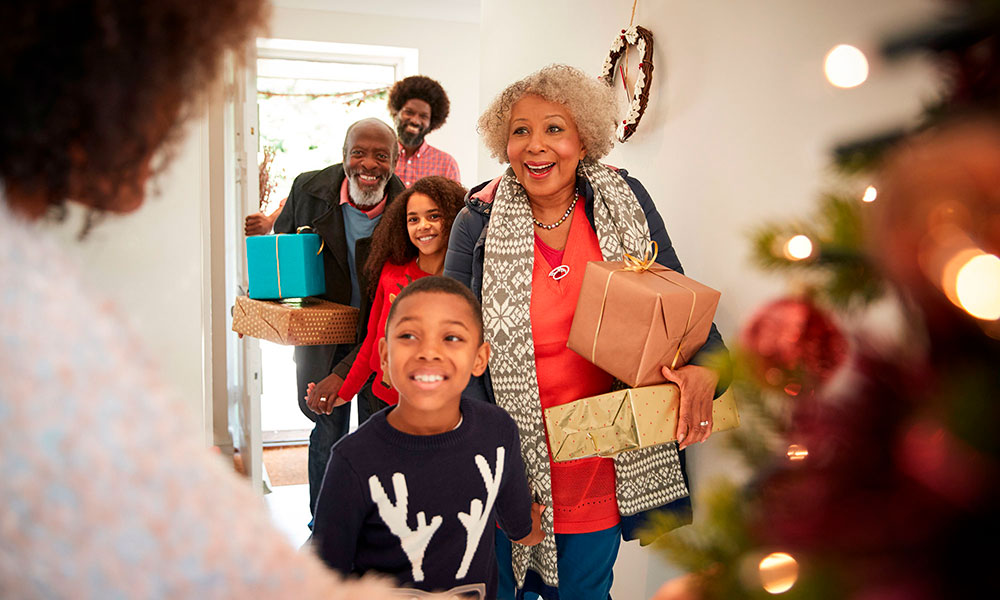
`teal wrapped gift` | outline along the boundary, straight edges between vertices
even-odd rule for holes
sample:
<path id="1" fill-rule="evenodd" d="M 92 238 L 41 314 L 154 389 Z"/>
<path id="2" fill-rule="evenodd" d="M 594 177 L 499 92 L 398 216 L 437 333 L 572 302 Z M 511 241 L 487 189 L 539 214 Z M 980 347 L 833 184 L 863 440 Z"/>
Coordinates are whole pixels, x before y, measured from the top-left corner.
<path id="1" fill-rule="evenodd" d="M 249 285 L 248 294 L 250 298 L 262 300 L 271 299 L 296 298 L 320 295 L 326 292 L 322 253 L 322 241 L 316 233 L 297 233 L 254 236 L 247 237 L 246 244 Z"/>

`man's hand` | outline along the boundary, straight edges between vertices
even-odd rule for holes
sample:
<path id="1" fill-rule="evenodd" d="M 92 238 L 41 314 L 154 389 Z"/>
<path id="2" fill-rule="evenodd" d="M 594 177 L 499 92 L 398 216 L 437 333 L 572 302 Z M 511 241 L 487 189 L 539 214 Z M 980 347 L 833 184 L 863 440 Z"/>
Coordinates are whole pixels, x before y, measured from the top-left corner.
<path id="1" fill-rule="evenodd" d="M 680 392 L 680 406 L 677 432 L 678 448 L 683 449 L 692 444 L 705 441 L 712 433 L 712 405 L 715 389 L 718 382 L 718 374 L 712 369 L 696 365 L 687 365 L 674 370 L 666 366 L 662 367 L 662 374 L 670 381 L 678 385 Z"/>
<path id="2" fill-rule="evenodd" d="M 274 218 L 266 215 L 261 212 L 257 212 L 246 217 L 245 222 L 245 235 L 248 236 L 266 235 L 270 232 L 273 226 Z"/>
<path id="3" fill-rule="evenodd" d="M 532 531 L 525 537 L 513 542 L 528 546 L 533 546 L 541 542 L 545 535 L 541 525 L 541 516 L 546 507 L 538 503 L 532 503 Z"/>
<path id="4" fill-rule="evenodd" d="M 307 394 L 305 398 L 309 409 L 318 414 L 324 414 L 329 415 L 335 407 L 345 404 L 348 401 L 338 397 L 337 395 L 343 383 L 343 379 L 335 374 L 332 373 L 318 383 L 309 383 L 307 386 Z"/>

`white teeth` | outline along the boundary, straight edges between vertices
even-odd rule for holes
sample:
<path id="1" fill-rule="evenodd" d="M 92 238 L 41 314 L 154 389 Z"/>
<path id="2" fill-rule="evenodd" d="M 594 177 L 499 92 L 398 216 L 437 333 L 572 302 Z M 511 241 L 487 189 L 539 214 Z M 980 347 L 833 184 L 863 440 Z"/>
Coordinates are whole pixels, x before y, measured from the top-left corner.
<path id="1" fill-rule="evenodd" d="M 444 380 L 443 376 L 439 375 L 414 375 L 413 377 L 416 381 L 428 383 L 439 382 Z"/>
<path id="2" fill-rule="evenodd" d="M 417 237 L 418 241 L 422 242 L 426 242 L 431 240 L 436 236 L 426 236 L 424 237 Z"/>
<path id="3" fill-rule="evenodd" d="M 367 181 L 373 181 L 371 182 L 377 181 L 378 178 L 374 176 L 360 175 L 360 179 Z"/>
<path id="4" fill-rule="evenodd" d="M 555 163 L 554 162 L 545 165 L 539 166 L 526 165 L 528 169 L 534 171 L 538 172 L 546 170 L 552 167 Z"/>

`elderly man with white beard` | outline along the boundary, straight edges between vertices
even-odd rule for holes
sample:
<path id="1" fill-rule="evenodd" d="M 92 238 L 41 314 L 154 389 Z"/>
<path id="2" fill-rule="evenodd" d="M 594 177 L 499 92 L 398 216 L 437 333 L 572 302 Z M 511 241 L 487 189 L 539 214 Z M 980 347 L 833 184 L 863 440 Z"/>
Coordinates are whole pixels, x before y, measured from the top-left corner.
<path id="1" fill-rule="evenodd" d="M 358 340 L 363 340 L 366 332 L 369 307 L 363 271 L 372 233 L 388 203 L 405 189 L 393 172 L 398 156 L 397 137 L 391 127 L 377 119 L 364 119 L 353 124 L 348 128 L 343 149 L 343 162 L 318 171 L 305 172 L 297 176 L 282 210 L 273 223 L 274 233 L 295 233 L 299 227 L 309 226 L 322 237 L 327 300 L 360 308 Z M 299 405 L 302 412 L 315 423 L 309 442 L 308 469 L 310 492 L 310 509 L 313 511 L 332 445 L 348 432 L 350 404 L 334 408 L 333 402 L 357 352 L 357 345 L 335 345 L 295 347 L 295 356 Z M 369 385 L 358 394 L 371 393 Z M 369 403 L 358 402 L 359 409 Z M 359 415 L 362 421 L 369 415 Z"/>

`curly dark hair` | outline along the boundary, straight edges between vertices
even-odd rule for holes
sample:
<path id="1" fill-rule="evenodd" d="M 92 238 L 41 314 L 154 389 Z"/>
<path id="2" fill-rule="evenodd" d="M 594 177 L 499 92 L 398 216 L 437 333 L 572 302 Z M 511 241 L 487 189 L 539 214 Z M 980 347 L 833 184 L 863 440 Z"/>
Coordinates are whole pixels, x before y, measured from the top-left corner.
<path id="1" fill-rule="evenodd" d="M 214 77 L 225 49 L 240 49 L 256 32 L 266 17 L 265 0 L 217 0 L 205 3 L 180 0 L 35 0 L 28 2 L 4 2 L 0 8 L 0 22 L 5 23 L 5 33 L 0 38 L 0 95 L 5 101 L 0 116 L 0 177 L 8 188 L 48 206 L 61 205 L 67 195 L 85 199 L 98 209 L 111 206 L 122 191 L 139 192 L 150 173 L 150 160 L 177 132 L 176 123 L 191 113 L 202 91 Z M 167 160 L 156 160 L 161 169 Z"/>
<path id="2" fill-rule="evenodd" d="M 393 120 L 409 98 L 416 98 L 427 102 L 431 108 L 431 116 L 428 132 L 435 130 L 444 124 L 449 113 L 450 107 L 450 102 L 446 93 L 441 85 L 435 80 L 425 76 L 418 75 L 405 78 L 396 82 L 390 90 L 388 98 L 388 108 Z"/>
<path id="3" fill-rule="evenodd" d="M 370 251 L 364 266 L 365 272 L 368 279 L 368 293 L 370 297 L 374 296 L 384 264 L 388 261 L 398 265 L 407 263 L 418 255 L 418 250 L 409 238 L 406 223 L 407 204 L 410 197 L 415 193 L 421 193 L 431 198 L 442 212 L 443 220 L 442 234 L 446 240 L 449 236 L 452 224 L 457 214 L 464 206 L 464 200 L 467 190 L 460 184 L 442 176 L 428 176 L 419 180 L 399 195 L 386 209 L 379 223 L 372 234 Z"/>

